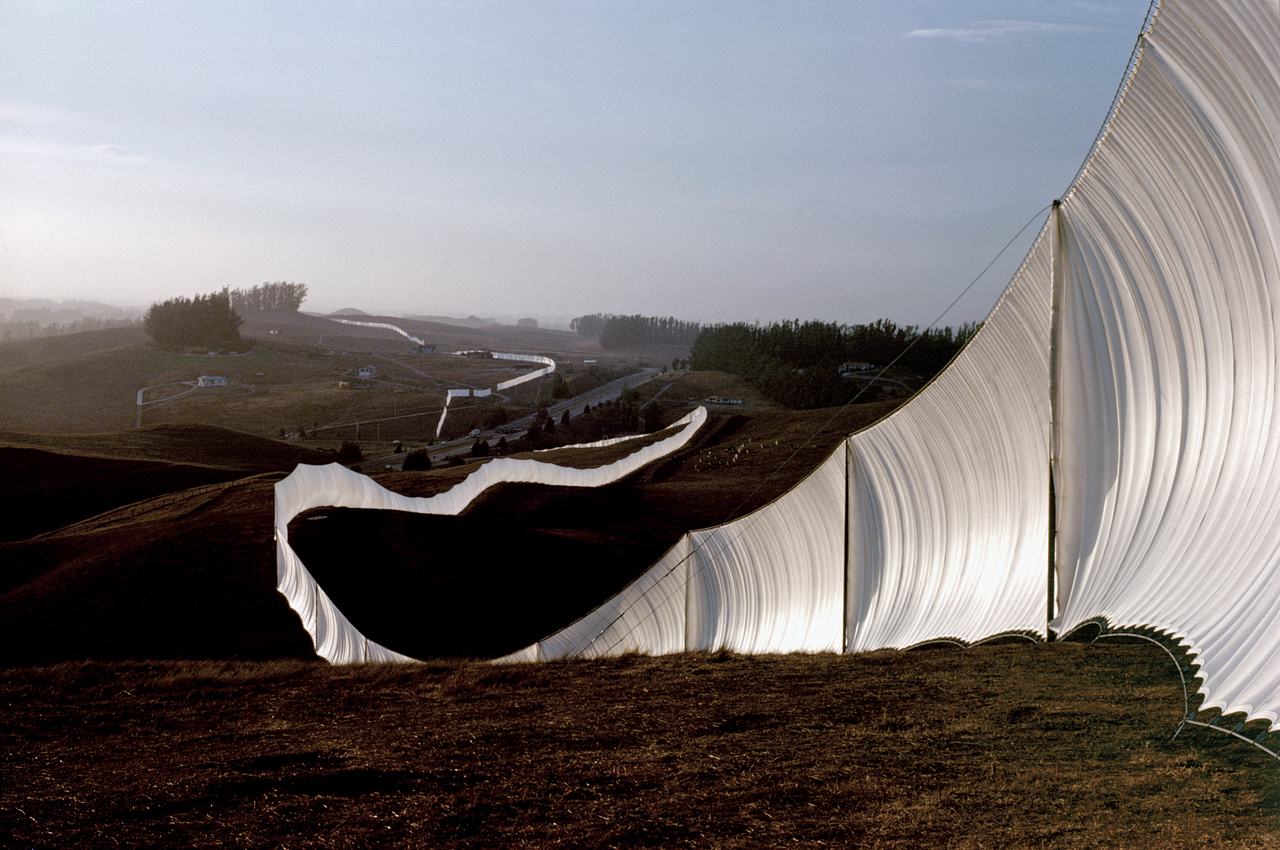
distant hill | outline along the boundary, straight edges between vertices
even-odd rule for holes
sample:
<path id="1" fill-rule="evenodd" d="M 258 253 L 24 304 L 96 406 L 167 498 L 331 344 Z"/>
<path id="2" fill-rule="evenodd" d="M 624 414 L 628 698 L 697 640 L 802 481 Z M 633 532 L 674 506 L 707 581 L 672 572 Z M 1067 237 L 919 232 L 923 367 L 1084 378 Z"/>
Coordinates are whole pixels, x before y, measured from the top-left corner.
<path id="1" fill-rule="evenodd" d="M 497 320 L 492 318 L 483 318 L 473 315 L 464 318 L 430 315 L 406 314 L 403 318 L 411 320 L 429 322 L 440 324 L 474 328 L 483 328 L 498 325 Z"/>
<path id="2" fill-rule="evenodd" d="M 58 300 L 43 298 L 26 299 L 0 298 L 0 324 L 7 322 L 36 322 L 42 327 L 55 323 L 69 323 L 88 318 L 111 319 L 130 319 L 139 318 L 146 312 L 144 307 L 124 307 L 91 300 L 74 299 Z"/>

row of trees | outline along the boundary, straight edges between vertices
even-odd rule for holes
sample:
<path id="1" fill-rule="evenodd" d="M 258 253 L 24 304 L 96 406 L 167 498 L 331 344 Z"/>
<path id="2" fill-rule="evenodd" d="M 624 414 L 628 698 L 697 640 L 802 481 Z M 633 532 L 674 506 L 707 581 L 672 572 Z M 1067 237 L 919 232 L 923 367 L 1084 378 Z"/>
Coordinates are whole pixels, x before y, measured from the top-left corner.
<path id="1" fill-rule="evenodd" d="M 915 326 L 899 326 L 883 318 L 871 324 L 851 325 L 796 320 L 763 326 L 738 323 L 703 328 L 692 348 L 689 362 L 693 369 L 723 371 L 743 377 L 772 400 L 799 409 L 845 404 L 856 391 L 840 374 L 840 365 L 854 361 L 884 366 L 892 362 L 923 377 L 930 377 L 942 369 L 979 328 L 978 323 L 921 331 Z"/>
<path id="2" fill-rule="evenodd" d="M 179 297 L 151 305 L 143 319 L 145 330 L 156 344 L 167 347 L 237 348 L 241 342 L 239 328 L 243 320 L 231 305 L 228 290 L 197 296 L 193 298 Z"/>
<path id="3" fill-rule="evenodd" d="M 261 311 L 298 311 L 307 294 L 307 286 L 302 283 L 282 282 L 263 283 L 248 289 L 229 290 L 230 305 L 240 314 Z"/>
<path id="4" fill-rule="evenodd" d="M 569 327 L 582 335 L 598 339 L 605 350 L 611 350 L 659 344 L 682 345 L 692 345 L 699 335 L 702 325 L 669 317 L 649 317 L 638 315 L 624 316 L 598 313 L 573 318 Z"/>

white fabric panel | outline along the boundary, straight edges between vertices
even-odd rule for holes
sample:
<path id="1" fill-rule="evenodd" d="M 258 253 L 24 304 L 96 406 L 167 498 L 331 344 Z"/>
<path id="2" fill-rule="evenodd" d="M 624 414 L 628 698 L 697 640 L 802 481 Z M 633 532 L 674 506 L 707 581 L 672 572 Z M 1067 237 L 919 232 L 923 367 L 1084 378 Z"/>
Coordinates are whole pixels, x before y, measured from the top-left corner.
<path id="1" fill-rule="evenodd" d="M 1280 706 L 1280 394 L 1277 324 L 1280 297 L 1280 10 L 1275 2 L 1164 2 L 1119 110 L 1088 167 L 1062 206 L 1065 263 L 1061 344 L 1058 555 L 1065 593 L 1055 627 L 1068 632 L 1093 617 L 1105 617 L 1112 626 L 1147 626 L 1184 639 L 1199 656 L 1206 706 L 1276 721 Z"/>
<path id="2" fill-rule="evenodd" d="M 847 627 L 850 650 L 908 646 L 945 636 L 974 641 L 1005 631 L 1043 632 L 1046 619 L 1048 560 L 1049 294 L 1051 258 L 1043 234 L 1017 281 L 955 363 L 897 414 L 848 440 L 796 488 L 756 512 L 725 525 L 689 533 L 688 564 L 673 563 L 674 549 L 632 586 L 571 627 L 540 642 L 542 658 L 606 654 L 639 649 L 650 653 L 727 648 L 743 652 L 840 651 Z M 846 530 L 846 487 L 856 494 L 857 509 Z M 847 616 L 844 583 L 846 532 L 849 536 Z M 859 482 L 846 481 L 847 463 L 852 463 Z M 674 616 L 683 605 L 688 619 Z"/>
<path id="3" fill-rule="evenodd" d="M 513 379 L 498 383 L 494 389 L 451 389 L 446 392 L 445 404 L 436 431 L 436 437 L 439 438 L 448 414 L 451 401 L 456 397 L 488 397 L 494 392 L 503 390 L 537 378 L 555 371 L 557 364 L 553 359 L 542 356 L 488 352 L 493 358 L 498 359 L 545 363 L 544 367 Z M 396 330 L 393 326 L 376 325 L 380 327 L 391 327 Z M 456 354 L 461 355 L 468 353 L 464 351 Z"/>
<path id="4" fill-rule="evenodd" d="M 369 322 L 338 318 L 331 318 L 335 322 L 349 325 L 390 330 L 404 337 L 410 341 L 420 346 L 425 345 L 425 341 L 409 333 L 403 329 L 395 325 L 389 323 Z"/>
<path id="5" fill-rule="evenodd" d="M 329 660 L 344 663 L 375 662 L 401 662 L 413 660 L 408 657 L 390 650 L 366 638 L 352 626 L 315 581 L 287 542 L 277 539 L 278 589 L 301 618 L 304 626 L 312 638 L 318 655 Z"/>
<path id="6" fill-rule="evenodd" d="M 729 648 L 747 652 L 904 647 L 945 637 L 970 642 L 1008 631 L 1043 633 L 1048 612 L 1048 472 L 1052 460 L 1057 498 L 1057 631 L 1066 633 L 1099 616 L 1115 627 L 1147 627 L 1187 641 L 1201 666 L 1205 706 L 1277 722 L 1280 707 L 1280 278 L 1280 4 L 1273 0 L 1164 0 L 1119 105 L 1089 162 L 1047 225 L 1019 274 L 975 338 L 943 373 L 893 416 L 856 435 L 796 489 L 745 519 L 689 534 L 642 577 L 580 621 L 508 659 Z M 360 644 L 281 539 L 280 584 L 313 633 L 340 657 L 376 654 L 383 648 Z M 476 480 L 449 499 L 469 499 Z"/>
<path id="7" fill-rule="evenodd" d="M 541 356 L 516 354 L 493 353 L 493 358 L 512 360 L 537 362 L 545 364 L 543 368 L 509 380 L 498 383 L 494 389 L 500 391 L 527 382 L 554 372 L 557 367 L 556 361 L 550 358 Z"/>
<path id="8" fill-rule="evenodd" d="M 1049 472 L 1049 355 L 1051 244 L 1046 227 L 1020 273 L 974 339 L 934 381 L 890 417 L 850 437 L 850 477 L 847 648 L 852 651 L 907 647 L 943 637 L 972 642 L 1006 631 L 1044 632 L 1047 614 Z"/>
<path id="9" fill-rule="evenodd" d="M 350 663 L 371 660 L 409 660 L 404 656 L 369 641 L 351 625 L 316 583 L 288 543 L 288 524 L 296 515 L 311 508 L 323 506 L 394 510 L 455 516 L 486 489 L 499 483 L 522 482 L 562 486 L 595 487 L 612 483 L 687 444 L 706 421 L 707 409 L 700 407 L 670 427 L 679 429 L 664 439 L 640 449 L 614 463 L 591 469 L 576 469 L 530 459 L 499 458 L 488 461 L 448 491 L 426 498 L 407 497 L 387 490 L 369 478 L 335 463 L 324 466 L 299 465 L 290 475 L 275 485 L 275 532 L 277 547 L 277 587 L 297 613 L 315 642 L 317 654 L 333 663 Z"/>
<path id="10" fill-rule="evenodd" d="M 543 356 L 506 353 L 488 352 L 493 358 L 526 362 L 535 362 L 545 364 L 542 368 L 497 384 L 494 389 L 453 389 L 446 392 L 445 404 L 437 426 L 436 437 L 439 438 L 446 420 L 450 403 L 454 397 L 488 397 L 492 392 L 506 389 L 554 372 L 557 366 L 553 359 Z M 424 340 L 411 334 L 398 326 L 389 323 L 361 321 L 349 319 L 333 318 L 335 322 L 349 325 L 390 330 L 421 346 L 426 344 Z M 459 351 L 455 354 L 462 355 L 468 352 Z"/>
<path id="11" fill-rule="evenodd" d="M 728 648 L 743 652 L 840 651 L 847 626 L 850 650 L 908 646 L 945 636 L 974 641 L 1005 631 L 1043 632 L 1046 619 L 1048 556 L 1049 301 L 1050 267 L 1049 242 L 1042 236 L 1019 278 L 957 361 L 898 413 L 847 441 L 851 462 L 842 447 L 793 490 L 758 511 L 723 526 L 692 532 L 687 587 L 678 589 L 688 611 L 683 644 L 654 622 L 655 638 L 639 647 L 649 652 Z M 650 617 L 648 596 L 640 591 L 641 609 L 629 610 L 631 597 L 620 595 L 586 618 L 590 634 L 603 622 Z M 580 654 L 581 638 L 559 634 L 540 642 L 546 658 Z M 847 620 L 844 582 L 846 486 L 857 496 L 849 528 Z M 645 583 L 678 575 L 665 560 L 644 576 Z M 596 640 L 591 651 L 613 650 L 607 642 Z M 846 483 L 846 463 L 850 463 L 858 481 Z"/>
<path id="12" fill-rule="evenodd" d="M 536 655 L 540 660 L 573 657 L 594 657 L 620 655 L 629 652 L 664 654 L 683 651 L 686 616 L 686 585 L 690 542 L 687 533 L 656 563 L 621 591 L 574 623 L 537 643 Z M 512 661 L 525 659 L 532 653 L 526 649 L 497 661 Z"/>
<path id="13" fill-rule="evenodd" d="M 723 648 L 745 653 L 841 651 L 843 637 L 844 509 L 846 478 L 845 448 L 843 444 L 800 484 L 775 501 L 744 517 L 718 527 L 691 532 L 690 537 L 694 548 L 690 564 L 686 650 L 717 650 Z"/>

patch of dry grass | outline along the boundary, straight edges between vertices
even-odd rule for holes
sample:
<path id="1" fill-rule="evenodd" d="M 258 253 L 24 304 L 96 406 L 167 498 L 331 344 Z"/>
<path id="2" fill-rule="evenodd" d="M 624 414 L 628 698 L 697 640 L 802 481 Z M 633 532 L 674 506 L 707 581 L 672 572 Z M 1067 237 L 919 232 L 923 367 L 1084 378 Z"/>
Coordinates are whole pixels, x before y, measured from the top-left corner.
<path id="1" fill-rule="evenodd" d="M 737 656 L 727 653 L 500 666 L 445 661 L 422 665 L 330 667 L 302 662 L 73 664 L 0 673 L 0 697 L 5 705 L 1 841 L 14 846 L 462 847 L 1009 847 L 1280 848 L 1280 769 L 1263 755 L 1222 735 L 1185 732 L 1172 742 L 1182 691 L 1164 654 L 1151 646 L 1055 644 L 843 656 Z"/>

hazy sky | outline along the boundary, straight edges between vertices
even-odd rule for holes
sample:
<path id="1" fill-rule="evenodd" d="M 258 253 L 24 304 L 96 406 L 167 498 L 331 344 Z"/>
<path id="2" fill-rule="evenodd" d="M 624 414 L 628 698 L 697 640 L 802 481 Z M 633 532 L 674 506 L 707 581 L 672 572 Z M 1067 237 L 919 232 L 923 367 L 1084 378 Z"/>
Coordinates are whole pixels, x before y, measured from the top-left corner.
<path id="1" fill-rule="evenodd" d="M 1091 3 L 1033 0 L 613 0 L 238 2 L 0 0 L 0 297 L 87 297 L 130 305 L 284 279 L 308 284 L 307 310 L 566 317 L 592 312 L 661 314 L 705 322 L 790 318 L 928 324 L 1030 218 L 1068 186 L 1102 123 L 1146 13 L 1148 0 Z M 1028 238 L 943 323 L 980 319 L 990 309 L 1029 245 Z"/>

